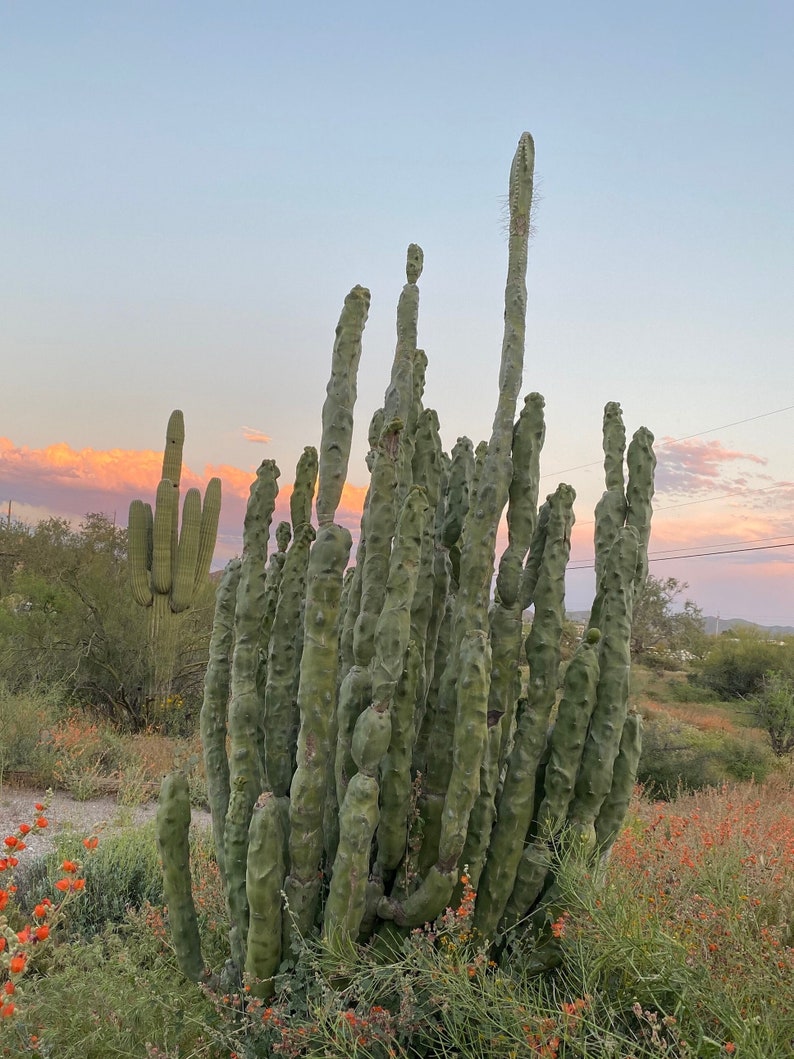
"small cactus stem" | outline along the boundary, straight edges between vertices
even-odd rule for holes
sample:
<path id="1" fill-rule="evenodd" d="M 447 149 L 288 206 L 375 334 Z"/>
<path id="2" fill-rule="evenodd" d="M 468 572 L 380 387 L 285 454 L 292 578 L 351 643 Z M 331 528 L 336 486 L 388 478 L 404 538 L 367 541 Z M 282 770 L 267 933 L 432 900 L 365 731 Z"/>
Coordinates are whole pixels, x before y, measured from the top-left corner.
<path id="1" fill-rule="evenodd" d="M 172 484 L 173 490 L 178 494 L 180 485 L 185 435 L 184 416 L 181 410 L 176 409 L 171 413 L 167 426 L 162 468 L 161 479 L 168 479 Z"/>
<path id="2" fill-rule="evenodd" d="M 440 541 L 447 550 L 457 544 L 460 539 L 470 502 L 470 492 L 474 471 L 474 452 L 472 442 L 466 437 L 459 437 L 452 451 L 447 479 L 445 512 Z"/>
<path id="3" fill-rule="evenodd" d="M 388 749 L 381 762 L 380 775 L 380 786 L 382 809 L 377 835 L 377 857 L 381 873 L 396 870 L 406 852 L 412 789 L 411 763 L 415 736 L 415 707 L 422 668 L 422 653 L 415 641 L 410 640 L 407 648 L 402 673 L 393 698 L 391 714 L 391 736 Z"/>
<path id="4" fill-rule="evenodd" d="M 475 925 L 486 938 L 492 939 L 513 889 L 518 864 L 533 814 L 535 797 L 535 775 L 545 746 L 548 720 L 556 695 L 561 633 L 564 616 L 564 578 L 569 554 L 575 492 L 570 486 L 560 485 L 551 498 L 543 560 L 535 592 L 535 615 L 526 646 L 526 652 L 530 670 L 527 705 L 519 717 L 514 742 L 498 803 L 497 819 L 493 831 L 475 912 Z"/>
<path id="5" fill-rule="evenodd" d="M 356 623 L 361 606 L 362 582 L 366 551 L 366 542 L 362 532 L 356 551 L 356 564 L 352 569 L 349 589 L 345 608 L 340 617 L 339 673 L 341 681 L 354 665 L 354 632 Z M 362 527 L 365 523 L 366 513 L 362 517 Z"/>
<path id="6" fill-rule="evenodd" d="M 619 751 L 614 763 L 610 790 L 603 803 L 595 823 L 596 839 L 599 852 L 604 862 L 608 859 L 612 847 L 622 828 L 629 805 L 637 775 L 642 747 L 642 717 L 633 709 L 629 709 L 621 736 Z"/>
<path id="7" fill-rule="evenodd" d="M 202 588 L 208 578 L 215 549 L 222 499 L 222 483 L 220 478 L 214 477 L 208 481 L 202 506 L 201 520 L 199 530 L 199 541 L 194 576 L 193 595 Z"/>
<path id="8" fill-rule="evenodd" d="M 250 797 L 248 777 L 242 773 L 232 778 L 229 802 L 224 829 L 224 861 L 226 869 L 226 896 L 230 927 L 229 936 L 232 959 L 238 971 L 244 967 L 246 958 L 245 944 L 247 936 L 249 919 L 246 892 L 246 879 L 248 848 L 249 826 L 255 800 Z"/>
<path id="9" fill-rule="evenodd" d="M 265 576 L 269 530 L 278 490 L 277 481 L 279 470 L 273 460 L 264 460 L 260 466 L 250 490 L 243 530 L 243 551 L 236 597 L 235 622 L 235 640 L 231 671 L 231 692 L 228 717 L 230 779 L 233 787 L 237 778 L 245 779 L 244 796 L 247 800 L 243 825 L 246 834 L 254 802 L 263 788 L 264 778 L 261 765 L 260 726 L 262 707 L 257 685 L 261 620 L 265 602 Z M 245 860 L 243 856 L 238 883 L 244 888 Z M 227 872 L 231 884 L 230 868 L 227 862 Z"/>
<path id="10" fill-rule="evenodd" d="M 378 781 L 372 776 L 359 771 L 350 781 L 339 814 L 339 841 L 324 912 L 324 937 L 332 945 L 349 939 L 356 940 L 366 911 L 370 850 L 373 835 L 378 823 Z"/>
<path id="11" fill-rule="evenodd" d="M 330 737 L 333 713 L 336 707 L 338 651 L 338 613 L 343 577 L 352 544 L 350 533 L 343 526 L 321 525 L 310 555 L 307 579 L 304 646 L 301 660 L 298 699 L 300 726 L 297 743 L 296 766 L 290 789 L 290 872 L 286 886 L 288 898 L 298 888 L 316 879 L 323 853 L 323 811 L 329 771 L 334 767 Z M 299 933 L 305 934 L 314 918 L 314 907 L 305 906 L 295 925 Z"/>
<path id="12" fill-rule="evenodd" d="M 261 721 L 264 731 L 264 749 L 265 775 L 268 788 L 279 796 L 287 796 L 292 776 L 299 717 L 296 699 L 300 660 L 296 631 L 301 627 L 301 612 L 305 593 L 311 545 L 316 535 L 311 523 L 303 523 L 297 530 L 285 559 L 279 592 L 279 596 L 269 640 L 267 672 Z"/>
<path id="13" fill-rule="evenodd" d="M 352 440 L 353 412 L 357 394 L 357 374 L 362 346 L 362 336 L 370 305 L 370 291 L 357 285 L 347 295 L 336 331 L 336 337 L 333 349 L 331 373 L 322 410 L 322 439 L 319 458 L 318 489 L 316 503 L 317 518 L 320 525 L 332 524 L 341 497 L 347 474 Z"/>
<path id="14" fill-rule="evenodd" d="M 514 887 L 506 906 L 499 928 L 499 932 L 502 936 L 514 928 L 524 919 L 542 892 L 551 871 L 553 860 L 553 853 L 551 847 L 542 841 L 535 841 L 523 849 L 517 868 Z"/>
<path id="15" fill-rule="evenodd" d="M 196 564 L 198 553 L 201 518 L 201 496 L 198 488 L 192 488 L 187 491 L 184 499 L 170 603 L 172 612 L 181 613 L 189 607 L 193 599 Z"/>
<path id="16" fill-rule="evenodd" d="M 507 517 L 509 543 L 500 561 L 497 577 L 497 593 L 502 604 L 509 607 L 519 600 L 523 565 L 530 546 L 537 516 L 538 497 L 540 477 L 540 455 L 545 437 L 544 400 L 539 393 L 531 393 L 525 399 L 524 406 L 514 427 L 512 445 L 512 479 L 510 484 Z"/>
<path id="17" fill-rule="evenodd" d="M 620 404 L 616 402 L 608 402 L 604 407 L 602 432 L 603 442 L 605 482 L 607 490 L 624 491 L 624 458 L 626 447 L 626 433 Z"/>
<path id="18" fill-rule="evenodd" d="M 384 402 L 385 421 L 399 419 L 407 424 L 414 395 L 414 382 L 413 378 L 414 360 L 417 348 L 419 293 L 417 282 L 423 268 L 423 252 L 417 244 L 410 244 L 407 253 L 406 275 L 407 281 L 400 295 L 397 310 L 397 340 L 390 381 L 386 391 Z"/>
<path id="19" fill-rule="evenodd" d="M 266 791 L 257 799 L 250 822 L 246 876 L 246 894 L 249 912 L 245 968 L 246 975 L 251 979 L 250 986 L 252 995 L 267 1000 L 275 991 L 274 979 L 281 961 L 282 925 L 282 893 L 286 871 L 285 856 L 286 837 L 283 830 L 282 816 L 276 796 Z"/>
<path id="20" fill-rule="evenodd" d="M 296 469 L 295 482 L 290 498 L 290 515 L 293 528 L 296 532 L 300 526 L 311 522 L 312 507 L 317 480 L 319 464 L 318 452 L 314 447 L 306 446 L 300 456 Z"/>
<path id="21" fill-rule="evenodd" d="M 488 720 L 487 741 L 480 769 L 479 786 L 479 793 L 471 811 L 465 845 L 458 863 L 467 865 L 470 883 L 473 889 L 477 890 L 487 854 L 488 846 L 496 812 L 496 801 L 499 777 L 499 757 L 501 745 L 501 733 L 505 718 L 494 722 L 489 715 Z M 458 885 L 452 900 L 454 905 L 455 895 L 459 899 L 462 893 L 462 887 Z"/>
<path id="22" fill-rule="evenodd" d="M 175 541 L 172 536 L 172 530 L 176 516 L 179 495 L 174 491 L 173 484 L 167 479 L 162 479 L 157 489 L 152 532 L 152 558 L 151 579 L 152 589 L 155 594 L 170 595 L 173 578 L 173 563 L 175 552 Z"/>
<path id="23" fill-rule="evenodd" d="M 625 523 L 627 507 L 623 490 L 612 489 L 605 491 L 595 508 L 594 546 L 596 591 L 589 621 L 589 628 L 600 627 L 602 610 L 604 599 L 602 587 L 604 574 L 612 547 L 620 531 Z"/>
<path id="24" fill-rule="evenodd" d="M 378 905 L 378 914 L 382 919 L 393 920 L 398 926 L 407 927 L 420 926 L 432 920 L 448 905 L 458 878 L 456 870 L 444 871 L 434 865 L 427 874 L 421 886 L 403 901 L 392 898 L 383 898 Z"/>
<path id="25" fill-rule="evenodd" d="M 637 531 L 639 542 L 638 564 L 634 584 L 634 600 L 638 598 L 644 589 L 648 573 L 647 550 L 650 536 L 652 513 L 652 500 L 654 493 L 654 475 L 656 464 L 656 458 L 653 448 L 654 435 L 646 427 L 640 427 L 634 434 L 627 453 L 628 480 L 626 492 L 627 504 L 626 526 L 631 526 Z"/>
<path id="26" fill-rule="evenodd" d="M 237 557 L 227 563 L 216 592 L 215 612 L 209 648 L 209 655 L 204 684 L 204 694 L 200 715 L 200 729 L 206 777 L 208 799 L 211 811 L 214 845 L 221 878 L 225 883 L 224 828 L 230 793 L 229 767 L 226 750 L 227 728 L 227 711 L 230 687 L 230 664 L 234 638 L 234 616 L 241 563 Z"/>
<path id="27" fill-rule="evenodd" d="M 434 636 L 432 626 L 427 640 L 435 639 L 435 652 L 432 658 L 425 656 L 425 697 L 417 704 L 416 725 L 417 737 L 414 748 L 413 770 L 425 776 L 427 769 L 428 753 L 431 736 L 436 727 L 437 710 L 442 679 L 451 643 L 452 619 L 454 598 L 439 591 L 442 584 L 438 571 L 440 562 L 445 563 L 447 587 L 450 581 L 449 560 L 445 552 L 436 550 L 436 573 L 434 597 L 434 608 L 438 605 L 438 623 Z"/>
<path id="28" fill-rule="evenodd" d="M 278 523 L 275 532 L 275 538 L 278 551 L 273 554 L 285 555 L 289 546 L 292 536 L 292 530 L 289 521 L 282 521 Z"/>
<path id="29" fill-rule="evenodd" d="M 189 834 L 191 816 L 188 781 L 183 772 L 174 772 L 165 777 L 161 786 L 156 821 L 158 847 L 163 866 L 163 885 L 173 943 L 180 969 L 191 981 L 198 982 L 205 976 L 198 925 L 191 888 Z"/>
<path id="30" fill-rule="evenodd" d="M 183 452 L 185 435 L 184 418 L 182 411 L 174 410 L 171 414 L 167 426 L 161 477 L 170 481 L 174 495 L 174 506 L 169 508 L 172 520 L 171 529 L 171 556 L 175 558 L 177 545 L 179 508 L 179 496 L 181 477 Z"/>
<path id="31" fill-rule="evenodd" d="M 539 509 L 539 510 L 522 579 L 520 600 L 522 612 L 530 607 L 534 601 L 535 590 L 543 557 L 550 510 L 549 497 Z"/>
<path id="32" fill-rule="evenodd" d="M 457 685 L 457 707 L 452 751 L 453 769 L 444 804 L 439 847 L 439 864 L 445 871 L 455 868 L 463 851 L 471 811 L 480 790 L 480 771 L 488 739 L 488 691 L 491 663 L 491 653 L 487 632 L 473 629 L 464 636 L 460 654 L 460 673 Z"/>
<path id="33" fill-rule="evenodd" d="M 595 821 L 611 788 L 613 767 L 617 755 L 628 706 L 630 663 L 630 639 L 633 604 L 633 586 L 639 548 L 638 534 L 633 527 L 623 527 L 614 543 L 603 578 L 604 600 L 602 611 L 602 636 L 599 653 L 600 671 L 594 708 L 575 786 L 575 794 L 568 813 L 569 821 L 589 849 L 595 844 Z"/>
<path id="34" fill-rule="evenodd" d="M 413 487 L 407 494 L 400 514 L 390 558 L 384 602 L 375 627 L 374 638 L 375 651 L 372 663 L 372 696 L 374 704 L 388 706 L 394 694 L 401 673 L 410 636 L 411 608 L 418 580 L 423 536 L 430 514 L 426 492 L 423 488 Z"/>
<path id="35" fill-rule="evenodd" d="M 391 546 L 396 524 L 397 455 L 402 424 L 395 420 L 384 429 L 372 471 L 369 499 L 365 521 L 366 551 L 363 565 L 360 609 L 354 629 L 354 658 L 357 665 L 370 665 L 375 651 L 374 636 L 378 617 L 382 609 L 385 596 Z"/>
<path id="36" fill-rule="evenodd" d="M 573 795 L 577 775 L 581 761 L 588 728 L 595 705 L 599 673 L 599 630 L 591 628 L 578 646 L 566 670 L 562 695 L 558 708 L 556 722 L 549 738 L 547 763 L 545 768 L 543 797 L 537 812 L 537 834 L 544 841 L 548 842 L 554 839 L 564 824 Z"/>
<path id="37" fill-rule="evenodd" d="M 131 502 L 129 510 L 128 529 L 128 561 L 131 589 L 135 602 L 142 606 L 147 607 L 152 606 L 153 598 L 150 581 L 152 542 L 152 529 L 153 517 L 150 505 L 136 498 Z"/>
<path id="38" fill-rule="evenodd" d="M 499 732 L 512 727 L 520 686 L 520 659 L 523 628 L 520 601 L 507 607 L 497 600 L 490 608 L 489 619 L 490 641 L 492 659 L 488 705 L 489 724 L 494 725 L 503 720 Z"/>
<path id="39" fill-rule="evenodd" d="M 334 767 L 337 806 L 342 805 L 349 782 L 356 771 L 356 766 L 352 756 L 352 737 L 358 718 L 371 702 L 372 679 L 369 667 L 362 667 L 354 665 L 342 681 L 339 693 L 337 712 L 337 738 Z"/>
<path id="40" fill-rule="evenodd" d="M 258 673 L 258 682 L 261 695 L 264 696 L 267 673 L 267 663 L 270 639 L 277 606 L 288 546 L 291 538 L 291 529 L 288 522 L 280 522 L 276 531 L 277 550 L 271 553 L 266 572 L 265 589 L 266 596 L 260 636 L 260 661 Z M 286 527 L 286 538 L 283 532 Z"/>

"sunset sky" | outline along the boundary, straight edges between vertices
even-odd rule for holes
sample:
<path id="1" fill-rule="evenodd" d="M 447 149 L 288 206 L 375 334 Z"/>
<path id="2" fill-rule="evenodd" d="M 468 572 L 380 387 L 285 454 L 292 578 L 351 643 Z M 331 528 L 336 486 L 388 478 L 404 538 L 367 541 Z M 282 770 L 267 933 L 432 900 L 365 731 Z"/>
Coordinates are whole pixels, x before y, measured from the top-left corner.
<path id="1" fill-rule="evenodd" d="M 239 550 L 245 496 L 260 460 L 274 457 L 281 470 L 281 516 L 301 449 L 320 440 L 320 416 L 336 322 L 346 291 L 359 282 L 373 292 L 359 379 L 358 424 L 342 517 L 352 526 L 366 485 L 366 426 L 386 387 L 394 344 L 394 316 L 409 241 L 425 248 L 419 339 L 429 358 L 425 403 L 438 410 L 446 448 L 460 435 L 487 439 L 496 402 L 506 260 L 504 199 L 511 156 L 524 128 L 535 135 L 538 202 L 530 254 L 528 333 L 524 388 L 545 394 L 547 419 L 543 493 L 568 480 L 578 494 L 567 606 L 583 610 L 592 600 L 592 510 L 603 488 L 599 432 L 605 401 L 621 402 L 628 432 L 646 424 L 656 435 L 659 461 L 650 572 L 680 578 L 704 613 L 794 626 L 794 209 L 793 5 L 785 0 L 672 0 L 665 4 L 607 1 L 361 4 L 83 1 L 0 4 L 0 72 L 4 163 L 0 171 L 0 514 L 27 520 L 102 511 L 124 523 L 130 498 L 154 499 L 167 416 L 177 406 L 186 413 L 185 484 L 223 477 L 224 499 L 216 566 Z"/>

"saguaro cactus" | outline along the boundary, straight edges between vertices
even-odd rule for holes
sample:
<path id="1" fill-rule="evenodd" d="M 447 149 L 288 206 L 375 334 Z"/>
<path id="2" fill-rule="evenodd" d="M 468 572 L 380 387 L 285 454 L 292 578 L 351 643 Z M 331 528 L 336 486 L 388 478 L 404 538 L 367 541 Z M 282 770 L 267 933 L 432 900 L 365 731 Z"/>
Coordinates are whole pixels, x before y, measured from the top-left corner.
<path id="1" fill-rule="evenodd" d="M 453 898 L 464 862 L 478 885 L 474 924 L 494 942 L 530 915 L 542 921 L 553 885 L 554 853 L 572 831 L 583 835 L 595 860 L 614 840 L 630 794 L 640 743 L 639 721 L 628 708 L 628 649 L 632 607 L 647 548 L 653 486 L 652 436 L 640 430 L 628 453 L 628 485 L 624 488 L 625 433 L 618 404 L 607 405 L 604 422 L 606 495 L 595 517 L 599 586 L 590 625 L 568 669 L 554 724 L 567 563 L 575 493 L 562 482 L 538 510 L 539 459 L 544 436 L 543 397 L 531 393 L 517 419 L 516 407 L 523 366 L 527 251 L 535 146 L 523 135 L 511 170 L 509 259 L 497 408 L 490 441 L 474 450 L 471 441 L 460 438 L 451 457 L 442 452 L 436 413 L 423 407 L 426 358 L 417 347 L 421 249 L 411 244 L 398 312 L 397 345 L 383 408 L 371 418 L 369 466 L 371 474 L 354 571 L 342 585 L 352 537 L 335 519 L 349 458 L 357 368 L 370 293 L 358 286 L 348 294 L 337 331 L 318 457 L 317 530 L 308 523 L 310 487 L 294 491 L 295 540 L 267 589 L 264 542 L 274 491 L 263 515 L 249 509 L 244 530 L 243 573 L 233 605 L 234 566 L 220 587 L 202 722 L 215 837 L 230 909 L 232 966 L 253 977 L 260 996 L 271 995 L 278 964 L 297 934 L 322 934 L 330 944 L 350 944 L 433 920 Z M 259 678 L 235 685 L 235 665 L 246 660 L 255 615 L 268 627 L 266 660 L 259 651 Z M 491 601 L 498 524 L 507 506 L 509 545 L 498 566 L 496 598 Z M 535 609 L 524 647 L 530 677 L 522 687 L 519 672 L 523 611 Z M 187 929 L 173 933 L 185 966 L 196 967 L 192 936 Z M 165 863 L 181 849 L 171 823 L 160 837 Z M 256 591 L 243 588 L 247 556 L 255 554 Z M 291 649 L 296 624 L 303 629 L 298 677 Z M 171 915 L 190 918 L 181 894 Z M 231 704 L 222 702 L 232 657 Z M 276 898 L 285 892 L 289 915 Z"/>
<path id="2" fill-rule="evenodd" d="M 210 478 L 202 504 L 200 491 L 192 486 L 185 495 L 180 527 L 179 512 L 179 494 L 185 433 L 183 411 L 173 410 L 167 426 L 161 480 L 158 486 L 154 511 L 148 503 L 138 499 L 131 501 L 128 524 L 128 558 L 132 596 L 139 605 L 150 608 L 149 640 L 154 662 L 152 691 L 163 692 L 171 674 L 175 632 L 173 616 L 185 612 L 192 604 L 199 588 L 206 584 L 214 551 L 221 505 L 221 479 Z"/>

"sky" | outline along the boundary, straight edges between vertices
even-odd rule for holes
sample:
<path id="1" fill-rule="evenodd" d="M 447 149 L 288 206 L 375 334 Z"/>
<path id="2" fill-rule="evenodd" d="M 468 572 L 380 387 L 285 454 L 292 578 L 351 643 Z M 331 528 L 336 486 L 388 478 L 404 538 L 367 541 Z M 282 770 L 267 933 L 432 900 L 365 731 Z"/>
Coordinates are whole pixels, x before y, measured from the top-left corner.
<path id="1" fill-rule="evenodd" d="M 794 626 L 794 287 L 793 6 L 789 1 L 671 0 L 663 5 L 609 0 L 402 3 L 134 2 L 0 2 L 0 121 L 5 159 L 0 174 L 0 514 L 29 522 L 101 511 L 123 524 L 131 498 L 154 499 L 168 415 L 181 407 L 186 424 L 184 484 L 202 485 L 215 473 L 224 479 L 224 501 L 215 565 L 240 551 L 245 498 L 261 459 L 274 458 L 281 470 L 280 518 L 305 445 L 316 445 L 336 323 L 347 291 L 360 282 L 373 292 L 359 376 L 356 431 L 342 515 L 352 526 L 366 486 L 366 424 L 383 399 L 395 343 L 394 319 L 409 241 L 425 249 L 418 341 L 429 357 L 425 404 L 437 410 L 447 451 L 461 435 L 487 440 L 496 404 L 507 252 L 504 207 L 510 161 L 521 132 L 530 130 L 536 143 L 536 200 L 528 279 L 529 303 L 523 392 L 540 391 L 547 402 L 542 494 L 567 480 L 578 492 L 566 605 L 585 610 L 592 600 L 592 511 L 602 490 L 601 421 L 605 402 L 620 401 L 629 435 L 643 424 L 654 432 L 659 463 L 650 556 L 653 576 L 678 578 L 703 613 Z"/>

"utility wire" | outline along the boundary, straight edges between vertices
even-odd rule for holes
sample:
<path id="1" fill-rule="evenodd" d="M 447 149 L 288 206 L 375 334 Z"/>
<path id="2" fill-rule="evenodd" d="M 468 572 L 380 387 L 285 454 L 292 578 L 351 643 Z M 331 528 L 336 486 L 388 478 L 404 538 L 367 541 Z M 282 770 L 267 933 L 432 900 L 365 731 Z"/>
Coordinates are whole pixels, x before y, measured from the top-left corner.
<path id="1" fill-rule="evenodd" d="M 794 547 L 794 541 L 788 543 L 735 548 L 704 552 L 695 552 L 679 555 L 648 556 L 648 563 L 654 562 L 701 557 L 736 554 L 738 553 L 760 551 Z M 594 569 L 594 562 L 579 560 L 568 566 L 568 570 Z"/>

